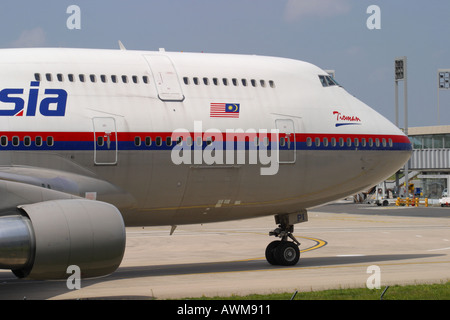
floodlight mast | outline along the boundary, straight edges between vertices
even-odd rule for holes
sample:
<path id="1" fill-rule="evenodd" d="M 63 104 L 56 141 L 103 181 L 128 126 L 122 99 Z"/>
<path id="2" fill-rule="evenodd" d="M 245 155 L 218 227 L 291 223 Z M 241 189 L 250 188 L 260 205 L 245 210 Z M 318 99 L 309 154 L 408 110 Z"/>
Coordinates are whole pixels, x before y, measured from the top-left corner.
<path id="1" fill-rule="evenodd" d="M 398 103 L 398 81 L 403 81 L 404 87 L 404 131 L 405 135 L 408 135 L 408 109 L 407 104 L 408 106 L 407 95 L 407 56 L 402 56 L 404 57 L 399 57 L 395 59 L 395 102 L 396 124 L 398 128 L 399 126 Z M 406 162 L 405 167 L 405 185 L 406 189 L 407 197 L 409 197 L 409 187 L 408 174 L 409 170 L 408 166 L 408 162 Z M 398 187 L 398 181 L 397 184 Z"/>
<path id="2" fill-rule="evenodd" d="M 437 103 L 438 101 L 437 110 L 437 122 L 439 126 L 440 124 L 440 90 L 449 90 L 450 88 L 450 69 L 438 69 L 438 86 L 437 91 L 438 89 L 437 96 Z"/>

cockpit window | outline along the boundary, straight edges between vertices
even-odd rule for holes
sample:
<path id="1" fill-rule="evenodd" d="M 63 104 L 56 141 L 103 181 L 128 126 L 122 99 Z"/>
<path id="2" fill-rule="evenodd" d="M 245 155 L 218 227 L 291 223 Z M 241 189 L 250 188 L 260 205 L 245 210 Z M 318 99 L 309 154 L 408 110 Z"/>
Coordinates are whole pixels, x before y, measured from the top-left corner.
<path id="1" fill-rule="evenodd" d="M 324 78 L 327 80 L 329 86 L 331 86 L 336 85 L 332 79 L 332 78 L 327 76 L 327 77 Z"/>
<path id="2" fill-rule="evenodd" d="M 328 85 L 327 80 L 326 82 L 325 76 L 321 75 L 319 75 L 320 83 L 321 81 L 322 86 L 327 87 Z"/>
<path id="3" fill-rule="evenodd" d="M 328 75 L 319 75 L 319 78 L 321 83 L 323 87 L 334 86 L 340 86 L 337 81 L 330 76 Z"/>

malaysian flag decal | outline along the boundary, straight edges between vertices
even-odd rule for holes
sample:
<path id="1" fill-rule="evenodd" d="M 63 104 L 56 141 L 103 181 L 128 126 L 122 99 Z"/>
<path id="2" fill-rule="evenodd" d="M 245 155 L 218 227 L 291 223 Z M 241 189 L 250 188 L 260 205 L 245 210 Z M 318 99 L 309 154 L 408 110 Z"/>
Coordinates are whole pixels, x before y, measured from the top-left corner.
<path id="1" fill-rule="evenodd" d="M 240 104 L 232 103 L 211 103 L 210 106 L 210 117 L 234 118 L 239 118 L 240 110 Z"/>

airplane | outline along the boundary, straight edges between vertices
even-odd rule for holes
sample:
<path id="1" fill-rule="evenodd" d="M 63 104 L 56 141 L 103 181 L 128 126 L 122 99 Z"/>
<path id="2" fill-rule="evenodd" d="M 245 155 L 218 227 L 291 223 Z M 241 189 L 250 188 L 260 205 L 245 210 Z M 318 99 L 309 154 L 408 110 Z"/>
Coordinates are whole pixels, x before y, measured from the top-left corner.
<path id="1" fill-rule="evenodd" d="M 68 277 L 67 268 L 72 265 L 79 266 L 83 278 L 94 277 L 110 274 L 120 266 L 125 250 L 127 226 L 170 226 L 172 235 L 177 225 L 206 223 L 274 215 L 276 228 L 268 234 L 277 238 L 266 247 L 265 255 L 269 264 L 287 266 L 297 264 L 300 258 L 299 243 L 294 235 L 294 225 L 308 220 L 307 209 L 347 196 L 374 185 L 396 172 L 409 158 L 412 152 L 409 138 L 387 119 L 349 93 L 328 73 L 315 65 L 294 59 L 249 55 L 126 50 L 121 44 L 121 50 L 53 48 L 1 49 L 0 57 L 0 269 L 10 269 L 19 278 L 42 279 L 63 279 Z"/>

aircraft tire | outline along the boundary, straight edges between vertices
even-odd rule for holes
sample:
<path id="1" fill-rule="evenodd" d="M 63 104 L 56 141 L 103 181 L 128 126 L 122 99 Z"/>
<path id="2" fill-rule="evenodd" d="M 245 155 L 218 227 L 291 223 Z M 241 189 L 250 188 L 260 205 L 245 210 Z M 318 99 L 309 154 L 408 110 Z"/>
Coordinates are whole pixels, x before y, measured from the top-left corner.
<path id="1" fill-rule="evenodd" d="M 278 263 L 274 256 L 274 252 L 276 248 L 280 245 L 281 241 L 279 240 L 271 242 L 266 248 L 265 255 L 267 261 L 272 265 L 278 265 Z"/>
<path id="2" fill-rule="evenodd" d="M 299 260 L 300 256 L 300 252 L 298 247 L 295 243 L 288 241 L 281 241 L 281 243 L 274 249 L 273 254 L 276 261 L 278 265 L 287 266 L 292 266 L 296 264 Z"/>

